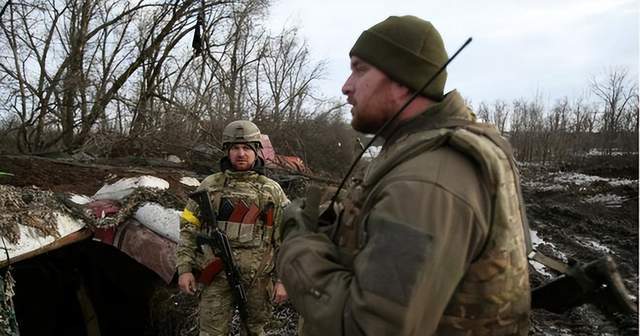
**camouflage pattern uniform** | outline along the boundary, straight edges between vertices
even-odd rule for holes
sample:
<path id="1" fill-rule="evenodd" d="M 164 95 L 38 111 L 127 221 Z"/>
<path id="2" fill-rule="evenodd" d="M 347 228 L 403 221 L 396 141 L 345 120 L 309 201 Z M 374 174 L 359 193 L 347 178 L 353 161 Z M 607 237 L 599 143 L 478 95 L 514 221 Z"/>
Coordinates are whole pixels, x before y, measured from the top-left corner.
<path id="1" fill-rule="evenodd" d="M 212 206 L 218 217 L 218 226 L 225 231 L 230 240 L 236 263 L 241 273 L 248 299 L 248 326 L 252 335 L 262 335 L 264 325 L 271 314 L 271 308 L 269 288 L 272 284 L 274 269 L 273 256 L 279 245 L 280 241 L 278 226 L 281 222 L 282 208 L 289 201 L 278 183 L 254 171 L 238 172 L 227 170 L 207 177 L 197 189 L 208 190 Z M 228 335 L 233 305 L 232 294 L 228 285 L 224 272 L 220 272 L 202 292 L 199 305 L 200 335 Z M 186 206 L 181 219 L 181 239 L 177 253 L 178 272 L 181 274 L 204 268 L 211 260 L 211 255 L 196 253 L 195 232 L 200 229 L 198 204 L 190 200 Z"/>
<path id="2" fill-rule="evenodd" d="M 458 93 L 453 90 L 444 99 L 409 121 L 399 125 L 393 135 L 387 138 L 380 154 L 367 168 L 362 179 L 351 188 L 338 213 L 339 226 L 334 241 L 321 233 L 308 233 L 295 236 L 283 243 L 278 259 L 278 273 L 287 289 L 290 299 L 305 319 L 304 335 L 527 335 L 530 294 L 523 225 L 526 220 L 518 178 L 509 147 L 492 126 L 478 124 Z"/>

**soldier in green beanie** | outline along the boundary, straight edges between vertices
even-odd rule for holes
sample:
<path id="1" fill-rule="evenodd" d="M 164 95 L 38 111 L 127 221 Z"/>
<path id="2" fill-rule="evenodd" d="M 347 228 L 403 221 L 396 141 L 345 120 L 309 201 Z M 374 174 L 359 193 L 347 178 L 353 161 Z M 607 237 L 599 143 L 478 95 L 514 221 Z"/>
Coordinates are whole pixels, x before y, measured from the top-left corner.
<path id="1" fill-rule="evenodd" d="M 285 210 L 283 227 L 285 236 L 277 261 L 277 270 L 293 303 L 305 319 L 304 335 L 528 335 L 530 296 L 525 240 L 526 221 L 519 181 L 510 147 L 493 126 L 479 123 L 456 90 L 444 93 L 447 72 L 443 72 L 404 109 L 393 124 L 381 134 L 385 141 L 381 152 L 370 164 L 361 176 L 354 176 L 347 194 L 336 205 L 321 214 L 324 223 L 327 218 L 333 219 L 331 229 L 316 233 L 318 220 L 312 199 L 294 201 Z M 352 107 L 352 126 L 360 132 L 375 133 L 447 62 L 447 55 L 439 32 L 428 22 L 413 16 L 392 16 L 363 32 L 350 51 L 351 72 L 342 89 Z"/>

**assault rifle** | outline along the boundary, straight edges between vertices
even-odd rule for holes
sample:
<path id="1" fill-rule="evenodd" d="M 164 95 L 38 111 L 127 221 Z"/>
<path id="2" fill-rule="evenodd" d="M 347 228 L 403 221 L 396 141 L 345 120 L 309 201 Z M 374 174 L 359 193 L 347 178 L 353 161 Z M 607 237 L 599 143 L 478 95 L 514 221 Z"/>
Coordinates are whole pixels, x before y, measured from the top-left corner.
<path id="1" fill-rule="evenodd" d="M 237 307 L 240 316 L 240 320 L 244 330 L 249 334 L 247 323 L 247 299 L 246 292 L 242 283 L 241 275 L 235 263 L 229 241 L 226 235 L 218 226 L 217 217 L 211 206 L 210 199 L 207 190 L 201 190 L 190 194 L 189 197 L 199 205 L 202 231 L 196 235 L 196 242 L 198 246 L 207 245 L 211 247 L 216 256 L 222 259 L 223 266 L 229 286 L 233 295 L 234 303 Z"/>

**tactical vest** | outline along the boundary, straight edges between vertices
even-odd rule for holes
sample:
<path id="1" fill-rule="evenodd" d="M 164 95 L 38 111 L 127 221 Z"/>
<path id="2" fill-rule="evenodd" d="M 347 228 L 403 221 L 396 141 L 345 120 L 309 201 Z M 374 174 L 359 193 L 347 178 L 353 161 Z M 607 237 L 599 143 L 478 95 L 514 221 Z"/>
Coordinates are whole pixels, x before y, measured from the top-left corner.
<path id="1" fill-rule="evenodd" d="M 492 207 L 490 214 L 490 228 L 483 250 L 471 264 L 450 300 L 440 321 L 436 334 L 441 335 L 528 335 L 530 302 L 528 270 L 524 237 L 528 228 L 518 179 L 510 147 L 494 128 L 480 124 L 463 122 L 453 127 L 423 131 L 406 141 L 398 140 L 390 157 L 372 162 L 359 183 L 354 184 L 343 204 L 343 209 L 338 218 L 339 224 L 334 240 L 341 247 L 346 259 L 353 258 L 366 243 L 367 235 L 364 220 L 371 209 L 377 193 L 376 184 L 395 167 L 406 160 L 425 152 L 434 150 L 442 146 L 450 146 L 477 163 L 489 189 Z"/>
<path id="2" fill-rule="evenodd" d="M 274 182 L 263 176 L 253 173 L 239 173 L 227 172 L 215 174 L 210 182 L 206 185 L 212 204 L 213 208 L 217 215 L 218 227 L 225 232 L 233 246 L 252 247 L 258 247 L 264 244 L 271 244 L 273 239 L 275 215 L 277 210 L 275 205 L 280 206 L 268 185 Z"/>

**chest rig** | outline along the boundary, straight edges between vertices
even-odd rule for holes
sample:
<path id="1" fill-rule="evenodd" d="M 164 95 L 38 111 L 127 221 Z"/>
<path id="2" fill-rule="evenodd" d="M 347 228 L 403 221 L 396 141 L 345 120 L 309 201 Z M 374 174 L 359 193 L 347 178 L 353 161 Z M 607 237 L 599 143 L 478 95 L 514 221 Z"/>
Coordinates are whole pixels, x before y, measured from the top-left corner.
<path id="1" fill-rule="evenodd" d="M 217 216 L 218 226 L 227 236 L 232 245 L 237 246 L 255 247 L 272 244 L 273 237 L 275 204 L 273 196 L 264 187 L 266 177 L 256 174 L 225 172 L 211 185 L 207 189 L 215 212 Z"/>

